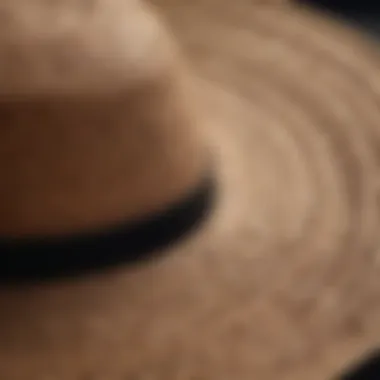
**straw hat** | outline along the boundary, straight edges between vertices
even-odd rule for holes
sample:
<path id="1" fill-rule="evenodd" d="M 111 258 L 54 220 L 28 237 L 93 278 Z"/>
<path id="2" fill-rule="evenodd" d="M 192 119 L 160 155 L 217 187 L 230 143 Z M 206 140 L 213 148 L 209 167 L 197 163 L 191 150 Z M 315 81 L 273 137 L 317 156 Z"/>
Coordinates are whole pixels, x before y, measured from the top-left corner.
<path id="1" fill-rule="evenodd" d="M 6 380 L 306 380 L 334 379 L 376 348 L 380 335 L 379 210 L 378 206 L 380 102 L 379 61 L 376 49 L 365 38 L 308 10 L 284 2 L 156 0 L 145 6 L 138 0 L 78 1 L 2 0 L 0 8 L 0 158 L 2 178 L 0 189 L 0 310 L 0 378 Z"/>

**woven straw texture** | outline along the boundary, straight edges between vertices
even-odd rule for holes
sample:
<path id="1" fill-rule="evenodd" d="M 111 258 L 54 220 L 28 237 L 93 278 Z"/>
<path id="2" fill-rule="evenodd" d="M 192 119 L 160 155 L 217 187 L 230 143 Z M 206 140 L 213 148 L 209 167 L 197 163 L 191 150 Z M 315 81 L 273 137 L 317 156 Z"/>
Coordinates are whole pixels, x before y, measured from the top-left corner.
<path id="1" fill-rule="evenodd" d="M 380 330 L 379 210 L 378 205 L 380 149 L 380 61 L 374 47 L 362 37 L 311 12 L 288 5 L 254 6 L 247 0 L 205 1 L 174 1 L 154 0 L 155 4 L 180 44 L 196 77 L 199 106 L 205 117 L 204 135 L 210 139 L 221 187 L 216 210 L 208 224 L 197 236 L 177 247 L 165 259 L 134 271 L 123 271 L 52 288 L 15 291 L 1 290 L 0 378 L 7 380 L 276 380 L 312 380 L 329 379 L 359 355 L 376 345 Z"/>

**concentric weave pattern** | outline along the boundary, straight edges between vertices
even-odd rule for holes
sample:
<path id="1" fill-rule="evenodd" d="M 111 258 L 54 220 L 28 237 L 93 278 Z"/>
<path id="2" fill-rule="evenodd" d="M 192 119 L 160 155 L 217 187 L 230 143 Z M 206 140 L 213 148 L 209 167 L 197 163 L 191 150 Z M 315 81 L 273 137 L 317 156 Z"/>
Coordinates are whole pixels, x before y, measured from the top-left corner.
<path id="1" fill-rule="evenodd" d="M 161 6 L 195 74 L 200 111 L 206 117 L 202 130 L 210 139 L 221 186 L 217 209 L 207 228 L 162 261 L 140 269 L 73 284 L 1 296 L 0 326 L 8 326 L 0 342 L 0 377 L 9 380 L 65 379 L 153 380 L 289 380 L 327 380 L 354 357 L 378 343 L 380 310 L 379 223 L 378 195 L 380 158 L 379 151 L 380 106 L 379 59 L 361 39 L 323 21 L 289 8 L 252 8 L 247 1 L 234 0 L 212 9 L 198 1 Z M 28 315 L 28 325 L 23 325 L 18 315 Z"/>
<path id="2" fill-rule="evenodd" d="M 379 311 L 378 207 L 380 102 L 379 61 L 374 49 L 364 39 L 328 22 L 286 7 L 249 10 L 242 1 L 210 11 L 197 6 L 167 11 L 176 35 L 186 42 L 190 59 L 196 61 L 195 71 L 229 92 L 234 88 L 236 105 L 231 97 L 215 107 L 220 125 L 231 123 L 231 135 L 241 133 L 243 141 L 237 142 L 235 155 L 250 157 L 245 166 L 230 163 L 234 178 L 238 179 L 237 166 L 241 172 L 240 183 L 245 195 L 252 197 L 238 228 L 239 236 L 226 235 L 221 252 L 231 241 L 231 250 L 237 255 L 241 249 L 248 256 L 257 254 L 252 240 L 255 235 L 267 240 L 261 243 L 260 265 L 241 265 L 239 281 L 246 275 L 252 279 L 259 271 L 257 283 L 264 304 L 273 302 L 276 306 L 266 316 L 274 325 L 281 324 L 281 314 L 291 321 L 289 326 L 277 327 L 278 350 L 270 344 L 265 354 L 263 344 L 258 349 L 264 357 L 277 357 L 288 366 L 291 378 L 296 361 L 301 368 L 318 362 L 318 356 L 338 347 L 343 351 L 340 359 L 335 353 L 334 367 L 346 362 L 349 357 L 378 343 L 376 321 Z M 238 205 L 234 203 L 225 216 L 233 226 L 233 215 L 241 215 Z M 347 341 L 355 341 L 357 352 L 349 347 Z M 230 189 L 229 199 L 233 199 L 238 190 Z M 315 378 L 325 378 L 320 367 Z M 283 329 L 292 335 L 280 338 Z M 279 369 L 274 365 L 273 377 Z M 252 274 L 241 270 L 248 267 Z M 298 349 L 290 350 L 293 342 Z M 244 123 L 248 129 L 239 129 Z"/>

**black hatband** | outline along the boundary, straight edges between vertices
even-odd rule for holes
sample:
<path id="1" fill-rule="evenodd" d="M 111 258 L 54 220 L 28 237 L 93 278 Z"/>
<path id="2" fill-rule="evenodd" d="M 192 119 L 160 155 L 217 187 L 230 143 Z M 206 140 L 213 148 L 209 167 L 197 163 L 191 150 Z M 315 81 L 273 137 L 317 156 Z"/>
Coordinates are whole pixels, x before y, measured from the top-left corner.
<path id="1" fill-rule="evenodd" d="M 206 216 L 212 203 L 214 191 L 214 181 L 208 176 L 198 187 L 185 197 L 162 212 L 138 223 L 121 225 L 97 233 L 81 234 L 69 236 L 39 239 L 0 239 L 0 282 L 18 282 L 47 280 L 58 277 L 80 275 L 90 271 L 97 271 L 120 264 L 136 262 L 150 258 L 158 251 L 176 241 L 193 230 Z"/>
<path id="2" fill-rule="evenodd" d="M 344 374 L 336 379 L 337 380 L 380 380 L 380 350 L 378 349 L 373 352 L 369 352 L 365 358 L 364 357 L 362 361 L 351 368 Z"/>

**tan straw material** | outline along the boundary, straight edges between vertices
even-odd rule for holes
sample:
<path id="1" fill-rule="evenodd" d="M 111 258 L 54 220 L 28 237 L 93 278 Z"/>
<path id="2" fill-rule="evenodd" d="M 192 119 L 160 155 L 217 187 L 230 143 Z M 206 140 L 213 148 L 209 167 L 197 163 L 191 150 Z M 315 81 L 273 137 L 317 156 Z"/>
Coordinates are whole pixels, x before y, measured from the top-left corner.
<path id="1" fill-rule="evenodd" d="M 76 280 L 28 288 L 0 288 L 0 380 L 329 380 L 369 350 L 378 347 L 380 334 L 380 304 L 379 213 L 378 202 L 380 153 L 380 62 L 375 45 L 350 30 L 311 12 L 292 5 L 257 5 L 247 0 L 192 1 L 154 0 L 154 4 L 176 39 L 192 75 L 192 86 L 202 122 L 201 134 L 210 148 L 219 186 L 217 203 L 206 224 L 193 236 L 174 246 L 159 260 L 136 267 L 126 268 Z"/>

